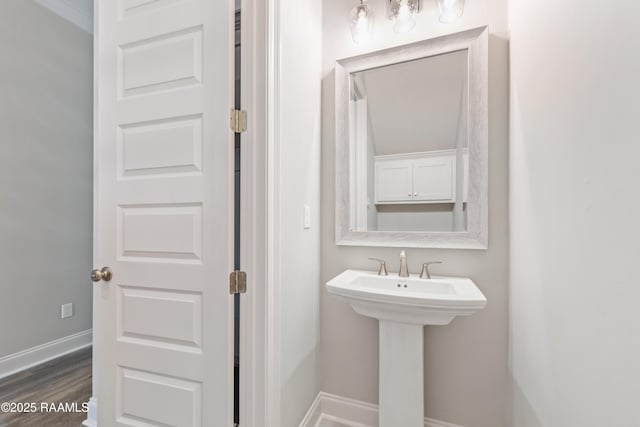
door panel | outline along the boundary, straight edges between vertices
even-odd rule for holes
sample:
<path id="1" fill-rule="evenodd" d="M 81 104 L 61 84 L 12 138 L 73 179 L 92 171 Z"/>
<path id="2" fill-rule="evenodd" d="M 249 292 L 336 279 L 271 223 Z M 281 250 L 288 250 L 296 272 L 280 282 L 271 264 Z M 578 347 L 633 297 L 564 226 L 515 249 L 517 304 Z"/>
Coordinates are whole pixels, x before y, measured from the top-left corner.
<path id="1" fill-rule="evenodd" d="M 452 201 L 455 197 L 455 157 L 437 157 L 424 159 L 415 161 L 413 167 L 413 182 L 414 200 L 419 201 Z"/>
<path id="2" fill-rule="evenodd" d="M 202 426 L 202 387 L 201 383 L 183 380 L 133 369 L 120 368 L 118 378 L 119 410 L 121 414 L 120 421 L 127 425 L 141 425 L 140 421 L 153 425 L 188 426 Z M 153 402 L 171 402 L 171 405 L 155 405 Z"/>
<path id="3" fill-rule="evenodd" d="M 168 120 L 153 121 L 130 126 L 120 126 L 118 137 L 118 172 L 121 177 L 135 178 L 142 175 L 197 174 L 202 172 L 202 115 L 173 118 Z M 149 155 L 150 151 L 154 155 Z"/>
<path id="4" fill-rule="evenodd" d="M 376 163 L 376 171 L 375 175 L 376 183 L 376 202 L 407 201 L 412 200 L 412 166 L 411 161 L 399 160 L 393 161 L 384 161 Z"/>
<path id="5" fill-rule="evenodd" d="M 232 270 L 233 204 L 233 135 L 228 128 L 228 110 L 232 103 L 233 7 L 230 2 L 202 0 L 102 0 L 97 2 L 97 169 L 97 261 L 113 269 L 111 282 L 98 282 L 95 330 L 99 426 L 105 427 L 117 425 L 226 426 L 232 425 L 232 299 L 228 294 L 228 273 Z"/>

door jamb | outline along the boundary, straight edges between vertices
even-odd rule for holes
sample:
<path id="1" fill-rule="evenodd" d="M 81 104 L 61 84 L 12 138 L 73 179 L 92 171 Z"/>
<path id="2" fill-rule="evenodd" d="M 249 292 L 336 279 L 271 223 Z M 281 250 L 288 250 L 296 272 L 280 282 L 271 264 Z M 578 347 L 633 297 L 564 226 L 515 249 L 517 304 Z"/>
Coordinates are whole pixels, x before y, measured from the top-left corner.
<path id="1" fill-rule="evenodd" d="M 241 137 L 241 248 L 240 257 L 242 269 L 247 272 L 248 280 L 247 293 L 241 296 L 240 345 L 240 425 L 248 427 L 278 427 L 280 423 L 280 350 L 279 287 L 278 246 L 281 239 L 275 239 L 279 225 L 273 213 L 278 203 L 278 184 L 273 173 L 277 168 L 279 117 L 278 83 L 279 79 L 279 0 L 241 0 L 241 105 L 248 113 L 248 129 Z"/>
<path id="2" fill-rule="evenodd" d="M 94 0 L 93 17 L 93 138 L 92 142 L 93 146 L 93 209 L 92 240 L 92 262 L 94 266 L 98 265 L 97 254 L 98 247 L 96 238 L 98 229 L 97 230 L 99 208 L 98 201 L 98 170 L 99 166 L 98 151 L 98 139 L 99 131 L 98 127 L 99 119 L 98 85 L 99 79 L 98 42 L 98 12 L 99 8 L 97 4 L 99 0 Z M 96 313 L 96 307 L 99 302 L 99 294 L 97 288 L 93 286 L 92 299 L 92 388 L 92 393 L 88 404 L 87 417 L 82 424 L 88 427 L 97 427 L 97 407 L 98 403 L 97 388 L 97 357 L 96 337 L 99 330 Z"/>

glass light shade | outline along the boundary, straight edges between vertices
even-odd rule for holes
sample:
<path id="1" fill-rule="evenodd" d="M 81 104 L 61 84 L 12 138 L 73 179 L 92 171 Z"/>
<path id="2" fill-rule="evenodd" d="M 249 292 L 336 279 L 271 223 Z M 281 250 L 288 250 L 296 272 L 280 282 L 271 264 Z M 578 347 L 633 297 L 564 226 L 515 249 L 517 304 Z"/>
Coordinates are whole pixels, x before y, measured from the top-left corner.
<path id="1" fill-rule="evenodd" d="M 394 23 L 394 31 L 398 33 L 403 33 L 408 32 L 414 28 L 416 23 L 416 16 L 419 10 L 419 0 L 388 0 L 388 16 Z"/>
<path id="2" fill-rule="evenodd" d="M 349 15 L 350 25 L 353 40 L 357 45 L 372 39 L 374 12 L 368 7 L 364 1 L 361 1 L 361 3 L 352 9 Z"/>
<path id="3" fill-rule="evenodd" d="M 439 20 L 443 23 L 450 23 L 455 21 L 461 17 L 464 10 L 465 0 L 437 0 L 440 12 Z"/>

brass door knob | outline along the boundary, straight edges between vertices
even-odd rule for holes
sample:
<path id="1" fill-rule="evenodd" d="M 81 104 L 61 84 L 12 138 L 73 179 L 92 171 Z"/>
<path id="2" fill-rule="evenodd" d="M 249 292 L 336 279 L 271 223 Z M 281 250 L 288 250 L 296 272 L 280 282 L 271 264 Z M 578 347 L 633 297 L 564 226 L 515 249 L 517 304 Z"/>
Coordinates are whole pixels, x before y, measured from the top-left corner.
<path id="1" fill-rule="evenodd" d="M 98 282 L 102 280 L 106 281 L 110 281 L 112 278 L 112 272 L 110 268 L 108 267 L 104 267 L 101 269 L 94 269 L 91 273 L 91 280 L 94 282 Z"/>

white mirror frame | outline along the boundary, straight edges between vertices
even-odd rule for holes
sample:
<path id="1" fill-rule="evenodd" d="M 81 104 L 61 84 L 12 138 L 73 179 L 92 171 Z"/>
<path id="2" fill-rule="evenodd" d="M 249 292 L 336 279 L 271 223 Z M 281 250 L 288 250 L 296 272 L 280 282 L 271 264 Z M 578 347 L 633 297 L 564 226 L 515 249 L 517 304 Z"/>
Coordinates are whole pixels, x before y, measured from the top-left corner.
<path id="1" fill-rule="evenodd" d="M 485 26 L 465 31 L 336 61 L 335 70 L 335 103 L 336 205 L 336 245 L 361 246 L 435 248 L 474 249 L 487 249 L 488 241 L 488 27 Z M 469 184 L 467 208 L 467 232 L 429 232 L 353 231 L 349 230 L 351 205 L 350 196 L 350 122 L 350 75 L 356 72 L 457 51 L 468 49 L 468 106 Z"/>

